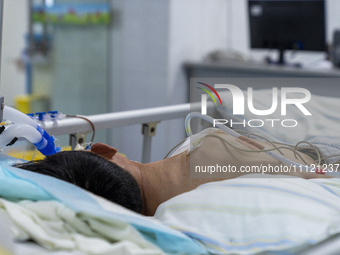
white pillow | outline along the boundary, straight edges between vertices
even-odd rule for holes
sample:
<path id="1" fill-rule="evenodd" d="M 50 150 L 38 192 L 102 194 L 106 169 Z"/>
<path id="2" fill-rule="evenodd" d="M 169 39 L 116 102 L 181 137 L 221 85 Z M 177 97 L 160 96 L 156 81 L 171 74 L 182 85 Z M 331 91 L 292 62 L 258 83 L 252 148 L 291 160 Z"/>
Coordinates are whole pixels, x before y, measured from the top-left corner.
<path id="1" fill-rule="evenodd" d="M 250 176 L 218 182 L 213 182 L 202 185 L 194 190 L 175 197 L 160 205 L 156 211 L 155 218 L 172 227 L 202 242 L 210 252 L 226 254 L 251 254 L 264 251 L 288 250 L 290 252 L 295 252 L 324 240 L 328 237 L 340 232 L 340 189 L 335 186 L 340 186 L 340 179 L 307 180 L 298 178 L 246 178 Z"/>

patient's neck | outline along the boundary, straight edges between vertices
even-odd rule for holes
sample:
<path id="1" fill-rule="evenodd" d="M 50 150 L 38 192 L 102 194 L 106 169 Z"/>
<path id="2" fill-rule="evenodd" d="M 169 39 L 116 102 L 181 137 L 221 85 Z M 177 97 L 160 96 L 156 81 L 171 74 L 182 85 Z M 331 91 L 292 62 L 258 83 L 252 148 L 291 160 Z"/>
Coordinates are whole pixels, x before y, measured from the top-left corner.
<path id="1" fill-rule="evenodd" d="M 189 156 L 183 153 L 176 156 L 163 160 L 146 164 L 140 164 L 140 170 L 142 178 L 141 185 L 141 190 L 144 202 L 144 214 L 148 216 L 153 216 L 160 204 L 180 194 L 194 189 L 201 184 L 210 181 L 209 179 L 194 179 L 190 178 L 189 165 Z"/>
<path id="2" fill-rule="evenodd" d="M 182 167 L 178 163 L 175 157 L 163 160 L 145 164 L 140 164 L 139 166 L 141 175 L 141 179 L 140 186 L 144 204 L 143 214 L 150 216 L 154 215 L 158 206 L 165 201 L 178 194 L 174 194 L 174 188 L 178 186 L 178 181 L 176 177 L 177 169 Z"/>

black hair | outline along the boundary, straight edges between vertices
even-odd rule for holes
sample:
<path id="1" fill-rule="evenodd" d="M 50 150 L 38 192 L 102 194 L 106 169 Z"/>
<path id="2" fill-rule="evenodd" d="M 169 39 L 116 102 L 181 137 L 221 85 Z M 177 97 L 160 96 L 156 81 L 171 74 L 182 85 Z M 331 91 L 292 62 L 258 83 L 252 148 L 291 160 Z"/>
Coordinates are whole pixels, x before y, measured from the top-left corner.
<path id="1" fill-rule="evenodd" d="M 83 151 L 64 151 L 48 156 L 41 160 L 17 164 L 13 165 L 16 167 L 38 173 L 47 175 L 69 182 L 100 196 L 134 211 L 140 213 L 142 212 L 143 204 L 140 190 L 137 182 L 130 173 L 116 164 L 91 152 Z"/>

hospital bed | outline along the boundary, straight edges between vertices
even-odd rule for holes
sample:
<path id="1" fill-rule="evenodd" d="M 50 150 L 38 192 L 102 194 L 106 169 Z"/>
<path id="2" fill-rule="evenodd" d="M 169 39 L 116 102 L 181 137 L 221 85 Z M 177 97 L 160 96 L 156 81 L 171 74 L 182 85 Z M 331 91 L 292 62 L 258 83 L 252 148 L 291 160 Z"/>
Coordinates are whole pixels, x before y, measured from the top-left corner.
<path id="1" fill-rule="evenodd" d="M 340 183 L 332 182 L 334 189 L 331 196 L 322 189 L 315 196 L 308 193 L 310 182 L 297 183 L 293 180 L 280 179 L 264 180 L 257 184 L 266 191 L 254 191 L 252 181 L 240 178 L 232 180 L 227 183 L 213 183 L 174 198 L 161 205 L 153 218 L 141 216 L 122 207 L 85 191 L 75 186 L 53 178 L 23 171 L 9 166 L 17 160 L 1 154 L 0 159 L 1 170 L 0 187 L 1 196 L 5 198 L 0 200 L 0 207 L 5 209 L 0 211 L 0 220 L 1 230 L 0 247 L 10 254 L 183 254 L 228 254 L 337 254 L 340 249 L 340 220 L 338 216 L 340 211 L 336 203 L 340 193 L 337 189 Z M 147 162 L 150 157 L 152 136 L 156 133 L 155 124 L 161 121 L 185 117 L 192 110 L 200 111 L 200 105 L 183 104 L 179 105 L 87 116 L 97 130 L 139 124 L 144 128 L 143 160 Z M 76 118 L 44 122 L 44 129 L 51 135 L 61 135 L 70 134 L 77 139 L 94 130 L 88 121 Z M 315 215 L 302 215 L 303 211 L 294 211 L 307 221 L 295 229 L 291 229 L 283 235 L 278 226 L 273 222 L 284 222 L 288 219 L 293 220 L 290 210 L 296 210 L 291 206 L 298 203 L 300 197 L 308 197 L 312 203 L 306 204 L 309 212 L 315 212 Z M 281 207 L 288 211 L 274 215 L 269 205 L 276 203 L 278 197 L 266 197 L 263 193 L 274 193 L 280 188 Z M 221 209 L 212 215 L 211 210 L 217 207 L 240 208 L 247 206 L 245 214 L 237 216 L 233 210 Z M 250 226 L 257 237 L 237 232 L 249 226 L 248 222 L 260 222 L 265 225 Z M 312 226 L 322 230 L 320 235 L 307 235 L 301 231 Z M 222 109 L 218 109 L 208 103 L 209 114 L 221 116 Z M 324 217 L 317 222 L 314 217 L 318 217 L 320 206 L 325 206 L 322 212 Z M 232 194 L 221 202 L 218 194 Z M 197 208 L 208 208 L 207 212 L 202 215 L 198 213 Z M 209 222 L 204 223 L 204 219 L 216 218 L 219 222 Z M 245 200 L 247 196 L 252 196 L 253 205 Z M 237 193 L 229 192 L 237 189 L 241 184 L 243 188 Z M 11 240 L 10 231 L 16 237 L 16 241 Z M 306 189 L 295 189 L 302 185 L 306 185 Z M 21 202 L 12 198 L 20 198 Z"/>
<path id="2" fill-rule="evenodd" d="M 21 160 L 0 154 L 0 165 L 2 172 L 0 176 L 0 197 L 8 198 L 2 201 L 2 206 L 4 210 L 0 210 L 0 225 L 3 230 L 0 245 L 8 254 L 147 254 L 159 254 L 185 252 L 193 252 L 199 254 L 204 252 L 203 248 L 188 237 L 179 232 L 162 225 L 160 221 L 139 215 L 87 192 L 67 183 L 61 182 L 47 176 L 42 176 L 13 168 L 11 164 L 21 162 Z M 104 249 L 84 248 L 79 249 L 75 246 L 85 244 L 73 240 L 73 247 L 60 245 L 57 239 L 54 244 L 52 239 L 60 234 L 48 232 L 43 233 L 51 240 L 40 237 L 38 228 L 37 233 L 28 233 L 29 237 L 52 251 L 43 248 L 31 242 L 27 242 L 28 238 L 24 237 L 31 229 L 37 229 L 37 225 L 31 223 L 39 216 L 23 208 L 19 209 L 21 217 L 17 218 L 9 212 L 18 209 L 17 205 L 10 203 L 13 198 L 19 198 L 25 200 L 40 200 L 42 196 L 36 193 L 36 189 L 43 189 L 54 197 L 46 196 L 42 200 L 63 201 L 58 206 L 66 205 L 76 212 L 85 212 L 103 218 L 110 218 L 108 224 L 119 225 L 116 234 L 113 229 L 117 227 L 113 227 L 109 234 L 104 234 L 101 241 L 89 239 L 89 233 L 82 233 L 79 238 L 86 238 L 95 245 L 103 245 Z M 151 140 L 156 131 L 156 124 L 163 120 L 182 118 L 186 116 L 190 110 L 190 104 L 114 113 L 109 113 L 90 116 L 86 116 L 87 120 L 76 118 L 63 119 L 44 122 L 43 127 L 48 133 L 56 136 L 68 134 L 74 139 L 70 139 L 72 147 L 78 142 L 78 138 L 85 138 L 86 134 L 95 130 L 138 124 L 142 125 L 144 138 L 143 145 L 143 161 L 148 162 L 151 151 Z M 9 234 L 13 231 L 13 221 L 21 228 L 14 231 L 15 235 L 21 232 L 16 238 L 17 242 L 13 242 Z M 25 218 L 27 226 L 20 225 L 19 221 L 24 214 L 29 214 L 31 219 Z M 65 220 L 58 217 L 52 221 L 60 221 L 66 224 Z M 42 232 L 46 231 L 50 222 L 46 223 Z M 23 183 L 22 179 L 34 184 L 34 188 L 28 183 Z M 44 211 L 53 206 L 53 201 L 51 205 L 46 205 Z M 3 114 L 3 106 L 0 113 L 6 117 L 12 114 Z M 118 243 L 111 245 L 109 241 L 114 240 Z M 61 237 L 71 239 L 76 237 Z M 74 217 L 71 221 L 77 221 Z M 175 242 L 178 246 L 172 246 Z M 59 251 L 64 247 L 65 251 Z M 17 241 L 21 239 L 26 242 Z M 50 217 L 49 214 L 43 217 Z"/>

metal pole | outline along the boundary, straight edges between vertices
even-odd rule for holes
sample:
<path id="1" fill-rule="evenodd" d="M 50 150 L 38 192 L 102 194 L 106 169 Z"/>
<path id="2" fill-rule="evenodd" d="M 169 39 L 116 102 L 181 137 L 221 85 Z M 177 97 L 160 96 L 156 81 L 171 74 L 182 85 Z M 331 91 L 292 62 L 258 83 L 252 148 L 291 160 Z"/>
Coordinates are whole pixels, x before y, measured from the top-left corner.
<path id="1" fill-rule="evenodd" d="M 0 95 L 0 122 L 2 122 L 3 116 L 4 102 L 4 97 Z"/>
<path id="2" fill-rule="evenodd" d="M 201 111 L 201 107 L 200 103 L 194 103 L 183 104 L 168 106 L 153 108 L 119 112 L 94 115 L 87 117 L 94 125 L 97 130 L 140 124 L 179 118 L 185 118 L 190 111 Z M 87 121 L 75 118 L 71 118 L 69 119 L 65 119 L 45 122 L 44 128 L 50 135 L 60 135 L 77 133 L 92 132 L 91 125 Z M 208 110 L 214 110 L 214 103 L 208 100 Z"/>
<path id="3" fill-rule="evenodd" d="M 157 122 L 143 123 L 142 126 L 143 143 L 142 156 L 142 163 L 149 163 L 151 158 L 151 147 L 152 137 L 156 135 L 156 130 L 157 124 L 161 121 L 155 121 Z"/>
<path id="4" fill-rule="evenodd" d="M 34 36 L 32 18 L 32 10 L 33 0 L 29 0 L 29 7 L 28 5 L 29 11 L 29 17 L 28 24 L 29 22 L 28 29 L 28 46 L 26 54 L 26 65 L 25 63 L 26 69 L 26 92 L 27 94 L 31 94 L 32 92 L 32 65 L 31 61 L 34 51 L 35 44 L 34 43 Z"/>
<path id="5" fill-rule="evenodd" d="M 143 142 L 142 155 L 142 163 L 149 163 L 151 158 L 151 146 L 152 136 L 149 136 L 149 126 L 147 125 L 142 125 Z"/>
<path id="6" fill-rule="evenodd" d="M 34 50 L 34 36 L 33 31 L 32 14 L 32 10 L 33 0 L 28 0 L 29 4 L 28 9 L 29 7 L 28 27 L 28 54 L 30 57 Z"/>
<path id="7" fill-rule="evenodd" d="M 2 43 L 2 39 L 3 23 L 3 0 L 0 0 L 0 60 L 1 58 Z M 1 63 L 0 65 L 0 71 L 1 69 Z"/>
<path id="8" fill-rule="evenodd" d="M 201 111 L 200 103 L 184 104 L 153 108 L 119 112 L 94 115 L 86 117 L 94 124 L 96 130 L 132 125 L 137 124 L 142 124 L 143 145 L 142 158 L 142 163 L 146 163 L 150 162 L 151 154 L 151 146 L 152 138 L 156 133 L 156 127 L 159 122 L 163 120 L 167 120 L 179 118 L 183 118 L 191 111 Z M 81 143 L 79 140 L 80 135 L 92 131 L 91 126 L 87 121 L 76 118 L 66 119 L 54 121 L 49 121 L 44 123 L 44 129 L 51 135 L 57 135 L 70 134 L 70 143 L 73 149 L 77 143 Z M 209 101 L 207 105 L 209 112 L 215 109 L 213 103 Z"/>
<path id="9" fill-rule="evenodd" d="M 0 0 L 0 81 L 1 79 L 1 60 L 2 44 L 2 40 L 3 22 L 3 0 Z M 0 122 L 2 121 L 3 115 L 4 101 L 4 97 L 0 95 Z M 1 87 L 1 81 L 0 83 L 0 89 Z"/>
<path id="10" fill-rule="evenodd" d="M 42 42 L 42 52 L 45 57 L 47 55 L 48 45 L 47 24 L 46 19 L 43 23 L 43 27 Z M 43 3 L 45 9 L 46 7 L 46 0 L 43 0 Z"/>

